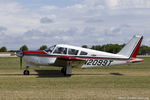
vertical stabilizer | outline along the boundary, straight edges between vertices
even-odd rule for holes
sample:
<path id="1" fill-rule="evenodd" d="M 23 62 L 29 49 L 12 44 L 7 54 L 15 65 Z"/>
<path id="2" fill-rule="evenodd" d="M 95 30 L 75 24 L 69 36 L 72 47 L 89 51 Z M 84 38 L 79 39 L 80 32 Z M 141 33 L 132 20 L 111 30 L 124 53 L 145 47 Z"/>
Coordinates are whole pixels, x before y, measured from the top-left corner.
<path id="1" fill-rule="evenodd" d="M 125 46 L 118 54 L 121 55 L 128 56 L 126 57 L 132 58 L 136 58 L 137 55 L 142 41 L 143 40 L 143 36 L 134 36 Z"/>

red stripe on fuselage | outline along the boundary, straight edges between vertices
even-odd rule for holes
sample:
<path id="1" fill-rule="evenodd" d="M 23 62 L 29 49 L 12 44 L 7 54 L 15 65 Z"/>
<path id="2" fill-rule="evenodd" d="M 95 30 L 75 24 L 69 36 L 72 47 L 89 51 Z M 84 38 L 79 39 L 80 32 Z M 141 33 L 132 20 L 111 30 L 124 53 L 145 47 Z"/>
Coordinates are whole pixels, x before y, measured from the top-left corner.
<path id="1" fill-rule="evenodd" d="M 24 54 L 48 54 L 46 52 L 42 51 L 23 51 Z"/>
<path id="2" fill-rule="evenodd" d="M 62 60 L 75 61 L 79 61 L 84 60 L 78 57 L 68 56 L 61 56 L 56 58 Z"/>

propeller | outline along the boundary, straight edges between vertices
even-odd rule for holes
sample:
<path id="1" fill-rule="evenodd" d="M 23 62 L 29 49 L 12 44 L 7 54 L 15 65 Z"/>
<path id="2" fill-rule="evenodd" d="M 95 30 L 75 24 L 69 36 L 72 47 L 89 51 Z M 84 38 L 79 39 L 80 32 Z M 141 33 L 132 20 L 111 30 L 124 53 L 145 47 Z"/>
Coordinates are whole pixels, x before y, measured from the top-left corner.
<path id="1" fill-rule="evenodd" d="M 22 59 L 23 57 L 21 55 L 20 60 L 20 69 L 22 69 Z"/>
<path id="2" fill-rule="evenodd" d="M 16 56 L 20 57 L 20 69 L 22 69 L 22 59 L 24 55 L 22 50 L 19 51 L 21 52 L 16 53 Z"/>

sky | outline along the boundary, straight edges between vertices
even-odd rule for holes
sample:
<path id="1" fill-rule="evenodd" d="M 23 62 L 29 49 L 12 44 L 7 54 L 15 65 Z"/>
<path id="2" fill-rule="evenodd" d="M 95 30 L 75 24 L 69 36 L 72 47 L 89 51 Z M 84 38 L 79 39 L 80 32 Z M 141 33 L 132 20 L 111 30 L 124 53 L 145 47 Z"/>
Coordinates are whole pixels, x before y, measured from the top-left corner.
<path id="1" fill-rule="evenodd" d="M 57 44 L 66 44 L 78 46 L 86 45 L 90 46 L 95 45 L 101 45 L 111 43 L 116 44 L 121 44 L 126 43 L 135 35 L 143 35 L 144 39 L 142 44 L 150 46 L 150 0 L 0 0 L 0 47 L 5 46 L 10 50 L 15 50 L 19 49 L 22 45 L 26 44 L 30 49 L 38 49 L 42 45 L 47 45 L 49 46 Z"/>

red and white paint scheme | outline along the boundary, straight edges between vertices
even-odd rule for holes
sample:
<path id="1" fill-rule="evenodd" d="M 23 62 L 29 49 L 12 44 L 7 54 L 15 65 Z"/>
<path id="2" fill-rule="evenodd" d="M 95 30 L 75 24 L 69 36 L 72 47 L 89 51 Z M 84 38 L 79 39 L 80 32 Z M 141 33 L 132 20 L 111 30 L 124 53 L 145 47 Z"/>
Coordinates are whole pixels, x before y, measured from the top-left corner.
<path id="1" fill-rule="evenodd" d="M 29 75 L 29 71 L 27 69 L 29 67 L 48 66 L 55 66 L 62 67 L 62 68 L 61 72 L 65 74 L 63 75 L 70 76 L 72 73 L 72 68 L 75 67 L 87 68 L 94 67 L 109 66 L 127 64 L 132 63 L 141 62 L 144 60 L 142 59 L 137 59 L 136 57 L 138 53 L 141 43 L 143 39 L 143 36 L 134 36 L 125 46 L 120 52 L 116 54 L 105 52 L 93 50 L 90 49 L 73 46 L 61 44 L 55 45 L 45 50 L 41 51 L 23 51 L 16 54 L 26 61 L 26 69 L 24 72 L 24 75 Z"/>

